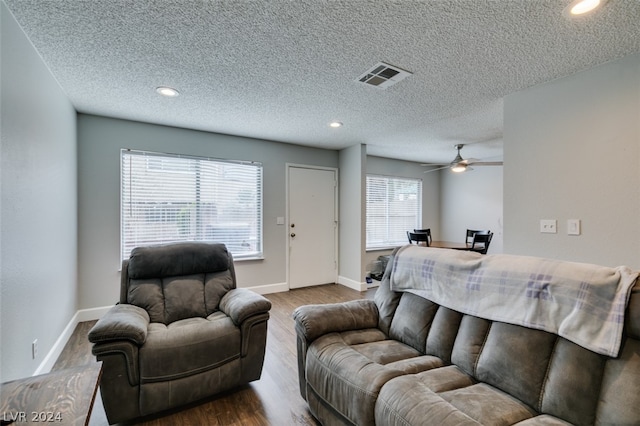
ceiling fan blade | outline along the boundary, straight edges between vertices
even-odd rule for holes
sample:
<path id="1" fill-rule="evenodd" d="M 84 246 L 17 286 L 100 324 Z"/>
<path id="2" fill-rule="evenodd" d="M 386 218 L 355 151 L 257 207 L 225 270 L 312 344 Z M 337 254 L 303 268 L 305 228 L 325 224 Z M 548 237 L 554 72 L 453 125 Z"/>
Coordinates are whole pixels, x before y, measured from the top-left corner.
<path id="1" fill-rule="evenodd" d="M 435 166 L 441 166 L 433 169 L 427 170 L 426 170 L 422 173 L 428 173 L 441 170 L 444 169 L 448 168 L 451 166 L 448 164 L 446 165 L 432 165 Z"/>
<path id="2" fill-rule="evenodd" d="M 500 161 L 488 162 L 479 161 L 479 162 L 468 163 L 476 166 L 502 166 L 504 162 Z"/>

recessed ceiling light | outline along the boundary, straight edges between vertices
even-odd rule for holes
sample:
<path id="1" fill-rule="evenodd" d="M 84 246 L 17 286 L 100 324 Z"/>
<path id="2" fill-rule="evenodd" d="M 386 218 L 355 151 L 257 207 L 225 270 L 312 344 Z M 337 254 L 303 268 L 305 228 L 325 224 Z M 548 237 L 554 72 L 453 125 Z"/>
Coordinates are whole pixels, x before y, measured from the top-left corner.
<path id="1" fill-rule="evenodd" d="M 338 121 L 334 121 L 330 123 L 329 122 L 329 126 L 333 128 L 338 128 L 344 125 L 343 124 L 343 123 Z"/>
<path id="2" fill-rule="evenodd" d="M 573 0 L 564 10 L 565 16 L 572 17 L 580 16 L 590 12 L 602 6 L 607 0 Z"/>
<path id="3" fill-rule="evenodd" d="M 179 95 L 179 93 L 176 89 L 169 87 L 165 86 L 161 86 L 156 88 L 156 92 L 163 96 L 170 97 L 175 97 Z"/>

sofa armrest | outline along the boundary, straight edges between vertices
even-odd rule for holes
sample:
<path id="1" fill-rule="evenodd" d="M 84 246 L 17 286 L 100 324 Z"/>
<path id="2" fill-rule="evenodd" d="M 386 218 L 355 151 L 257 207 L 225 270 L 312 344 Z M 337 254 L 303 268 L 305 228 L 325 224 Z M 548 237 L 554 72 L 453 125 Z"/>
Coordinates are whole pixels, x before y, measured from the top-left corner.
<path id="1" fill-rule="evenodd" d="M 140 374 L 138 366 L 139 364 L 139 346 L 130 341 L 121 339 L 96 343 L 92 346 L 92 354 L 95 355 L 97 360 L 103 362 L 103 371 L 102 380 L 103 384 L 112 380 L 105 377 L 109 376 L 117 381 L 124 376 L 131 386 L 138 386 Z M 110 384 L 105 386 L 111 387 Z"/>
<path id="2" fill-rule="evenodd" d="M 146 340 L 148 327 L 150 320 L 147 311 L 137 306 L 128 304 L 118 304 L 112 308 L 93 326 L 88 335 L 89 340 L 93 343 L 103 343 L 113 341 L 126 340 L 141 346 Z"/>
<path id="3" fill-rule="evenodd" d="M 229 291 L 221 298 L 219 307 L 222 312 L 229 316 L 236 325 L 240 325 L 248 318 L 254 315 L 266 313 L 271 309 L 271 302 L 264 297 L 248 289 L 241 288 L 237 288 Z"/>
<path id="4" fill-rule="evenodd" d="M 323 335 L 332 332 L 338 332 L 370 328 L 376 328 L 378 325 L 378 310 L 373 300 L 364 299 L 340 303 L 331 304 L 306 305 L 297 308 L 293 313 L 293 317 L 296 324 L 296 330 L 310 342 Z"/>

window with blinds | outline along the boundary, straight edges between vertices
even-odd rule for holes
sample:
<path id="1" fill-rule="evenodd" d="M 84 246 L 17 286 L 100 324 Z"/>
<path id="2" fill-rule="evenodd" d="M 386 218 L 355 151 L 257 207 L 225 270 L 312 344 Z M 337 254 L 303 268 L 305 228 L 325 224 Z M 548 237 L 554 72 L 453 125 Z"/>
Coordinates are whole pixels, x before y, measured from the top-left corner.
<path id="1" fill-rule="evenodd" d="M 241 162 L 177 155 L 127 150 L 121 150 L 121 257 L 127 260 L 133 247 L 184 241 L 203 241 L 224 243 L 236 259 L 262 257 L 262 164 L 253 162 Z"/>
<path id="2" fill-rule="evenodd" d="M 421 206 L 422 180 L 414 179 L 372 175 L 367 175 L 366 180 L 366 249 L 388 248 L 408 244 L 406 232 L 421 228 Z"/>

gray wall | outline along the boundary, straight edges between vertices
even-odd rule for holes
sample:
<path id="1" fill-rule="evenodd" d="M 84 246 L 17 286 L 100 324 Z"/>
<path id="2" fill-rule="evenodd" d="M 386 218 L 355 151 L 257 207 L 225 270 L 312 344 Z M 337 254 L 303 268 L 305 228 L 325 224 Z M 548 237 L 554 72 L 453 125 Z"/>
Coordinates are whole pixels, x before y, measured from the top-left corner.
<path id="1" fill-rule="evenodd" d="M 503 167 L 497 166 L 474 166 L 472 171 L 461 173 L 454 173 L 447 169 L 441 170 L 442 182 L 440 206 L 443 219 L 441 229 L 442 239 L 446 241 L 463 242 L 466 235 L 466 229 L 490 229 L 494 234 L 488 253 L 495 254 L 503 252 Z"/>
<path id="2" fill-rule="evenodd" d="M 229 159 L 258 161 L 263 163 L 263 188 L 264 260 L 238 261 L 236 268 L 239 287 L 249 287 L 286 283 L 286 245 L 287 231 L 284 226 L 276 224 L 276 217 L 286 217 L 286 163 L 302 164 L 329 167 L 338 167 L 338 152 L 330 150 L 324 150 L 247 138 L 202 132 L 81 114 L 78 119 L 79 193 L 79 308 L 84 309 L 105 306 L 115 303 L 119 297 L 120 241 L 119 207 L 120 187 L 120 148 L 128 148 L 160 152 L 176 153 Z"/>
<path id="3" fill-rule="evenodd" d="M 339 277 L 338 282 L 354 288 L 365 281 L 364 273 L 365 233 L 365 209 L 366 205 L 365 178 L 366 146 L 358 144 L 339 151 Z"/>
<path id="4" fill-rule="evenodd" d="M 76 312 L 77 271 L 76 130 L 76 112 L 4 4 L 0 2 L 1 28 L 1 140 L 0 265 L 1 308 L 0 313 L 1 353 L 0 382 L 32 375 Z M 31 344 L 35 338 L 39 343 L 39 355 L 32 361 Z"/>
<path id="5" fill-rule="evenodd" d="M 540 256 L 610 265 L 624 264 L 636 268 L 640 267 L 640 144 L 640 53 L 583 72 L 507 96 L 505 100 L 504 135 L 504 218 L 504 252 Z M 539 219 L 558 219 L 558 234 L 540 234 Z M 568 236 L 566 221 L 573 218 L 582 220 L 582 236 Z"/>

